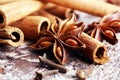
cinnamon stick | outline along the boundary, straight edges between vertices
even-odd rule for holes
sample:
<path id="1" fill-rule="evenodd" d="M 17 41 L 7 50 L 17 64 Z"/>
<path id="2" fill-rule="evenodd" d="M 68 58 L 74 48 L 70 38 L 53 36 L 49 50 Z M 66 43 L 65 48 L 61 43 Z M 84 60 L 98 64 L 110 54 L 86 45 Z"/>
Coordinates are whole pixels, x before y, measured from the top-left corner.
<path id="1" fill-rule="evenodd" d="M 73 10 L 69 8 L 66 8 L 62 6 L 51 3 L 47 3 L 44 8 L 44 10 L 62 19 L 64 19 L 68 18 L 68 17 L 71 13 L 72 11 L 73 13 Z"/>
<path id="2" fill-rule="evenodd" d="M 56 4 L 58 4 L 69 8 L 78 10 L 82 11 L 95 15 L 103 17 L 105 15 L 109 13 L 114 13 L 112 12 L 120 11 L 120 7 L 115 5 L 110 4 L 99 0 L 42 0 L 40 1 L 52 2 Z"/>
<path id="3" fill-rule="evenodd" d="M 49 13 L 44 10 L 39 10 L 30 15 L 35 16 L 40 16 L 47 17 L 50 21 L 52 24 L 54 22 L 55 18 L 58 18 L 60 21 L 61 19 Z"/>
<path id="4" fill-rule="evenodd" d="M 54 22 L 55 18 L 58 18 L 61 22 L 62 20 L 62 19 L 46 11 L 42 9 L 40 10 L 39 10 L 31 14 L 31 16 L 41 16 L 46 17 L 51 21 L 49 22 Z"/>
<path id="5" fill-rule="evenodd" d="M 19 29 L 15 27 L 7 26 L 5 27 L 0 29 L 0 44 L 4 44 L 14 46 L 18 46 L 22 44 L 24 40 L 24 36 L 22 31 Z"/>
<path id="6" fill-rule="evenodd" d="M 10 25 L 15 26 L 23 31 L 24 34 L 26 39 L 33 40 L 37 40 L 39 38 L 39 34 L 41 30 L 48 30 L 46 29 L 50 26 L 50 22 L 48 18 L 39 16 L 28 16 L 23 19 L 16 22 Z"/>
<path id="7" fill-rule="evenodd" d="M 16 0 L 0 0 L 0 5 L 3 4 L 9 3 L 14 1 Z"/>
<path id="8" fill-rule="evenodd" d="M 20 1 L 16 1 L 8 4 L 0 5 L 0 27 L 3 27 L 12 23 L 23 18 L 28 15 L 36 11 L 42 7 L 42 3 L 40 1 L 28 0 L 30 1 L 26 0 L 18 0 Z"/>
<path id="9" fill-rule="evenodd" d="M 82 33 L 79 37 L 80 40 L 86 45 L 86 49 L 81 51 L 85 57 L 94 62 L 99 64 L 103 64 L 107 62 L 108 61 L 108 57 L 106 53 L 107 53 L 107 49 L 106 45 L 95 39 L 86 34 L 87 33 L 82 32 Z"/>
<path id="10" fill-rule="evenodd" d="M 108 61 L 107 50 L 107 49 L 106 45 L 101 42 L 97 40 L 96 40 L 85 33 L 83 31 L 79 37 L 79 38 L 83 43 L 84 45 L 85 43 L 86 47 L 85 49 L 81 51 L 84 55 L 86 57 L 92 61 L 98 64 L 103 64 Z M 50 17 L 54 17 L 56 16 L 50 15 L 48 16 Z M 50 21 L 54 19 L 49 18 L 50 20 Z"/>

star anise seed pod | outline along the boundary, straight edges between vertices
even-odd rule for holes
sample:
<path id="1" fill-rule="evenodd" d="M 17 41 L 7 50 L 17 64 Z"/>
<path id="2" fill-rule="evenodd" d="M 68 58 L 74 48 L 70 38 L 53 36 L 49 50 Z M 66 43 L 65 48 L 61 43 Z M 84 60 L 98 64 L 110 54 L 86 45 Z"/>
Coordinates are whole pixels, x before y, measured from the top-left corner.
<path id="1" fill-rule="evenodd" d="M 88 28 L 83 31 L 89 34 L 89 35 L 98 40 L 101 41 L 104 39 L 108 41 L 109 43 L 114 44 L 118 42 L 117 37 L 116 39 L 116 34 L 115 33 L 120 31 L 120 13 L 118 12 L 116 12 L 112 14 L 109 14 L 105 16 L 98 22 L 94 22 L 90 25 L 89 26 Z"/>
<path id="2" fill-rule="evenodd" d="M 31 48 L 38 50 L 42 50 L 47 48 L 51 46 L 52 44 L 53 46 L 53 53 L 55 57 L 59 62 L 61 64 L 65 64 L 67 62 L 68 56 L 67 57 L 68 53 L 68 52 L 66 48 L 74 50 L 83 49 L 86 47 L 78 38 L 77 36 L 81 34 L 82 31 L 84 26 L 83 27 L 83 23 L 76 24 L 75 21 L 75 15 L 73 14 L 70 18 L 66 19 L 60 23 L 60 22 L 57 18 L 54 22 L 49 29 L 50 30 L 42 30 L 40 33 L 41 38 L 38 40 L 36 44 L 31 45 Z M 43 42 L 45 43 L 45 46 L 43 46 L 44 45 Z M 41 45 L 42 43 L 42 46 Z"/>

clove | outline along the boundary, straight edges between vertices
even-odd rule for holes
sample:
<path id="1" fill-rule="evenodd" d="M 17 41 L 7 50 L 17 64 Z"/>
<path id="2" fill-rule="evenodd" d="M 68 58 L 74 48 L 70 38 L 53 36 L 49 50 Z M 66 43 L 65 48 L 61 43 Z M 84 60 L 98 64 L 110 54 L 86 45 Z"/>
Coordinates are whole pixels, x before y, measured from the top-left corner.
<path id="1" fill-rule="evenodd" d="M 35 80 L 42 80 L 42 78 L 46 78 L 45 77 L 59 72 L 59 70 L 57 69 L 55 70 L 43 71 L 42 72 L 38 70 L 37 72 L 36 70 L 36 76 Z"/>
<path id="2" fill-rule="evenodd" d="M 57 64 L 53 62 L 46 58 L 46 54 L 44 55 L 42 56 L 44 57 L 40 56 L 39 57 L 40 62 L 45 64 L 52 68 L 57 69 L 60 71 L 58 72 L 65 73 L 67 72 L 67 69 L 63 66 L 59 64 Z"/>

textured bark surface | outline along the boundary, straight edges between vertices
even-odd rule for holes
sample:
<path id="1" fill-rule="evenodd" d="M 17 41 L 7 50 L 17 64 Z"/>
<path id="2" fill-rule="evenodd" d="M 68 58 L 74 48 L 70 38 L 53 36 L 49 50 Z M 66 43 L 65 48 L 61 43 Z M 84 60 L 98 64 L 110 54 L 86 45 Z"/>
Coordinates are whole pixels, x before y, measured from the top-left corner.
<path id="1" fill-rule="evenodd" d="M 42 53 L 33 51 L 29 48 L 30 43 L 31 45 L 32 43 L 28 41 L 25 41 L 22 45 L 18 47 L 14 47 L 8 46 L 0 45 L 0 68 L 3 68 L 4 70 L 4 72 L 2 73 L 0 73 L 0 80 L 34 80 L 35 75 L 36 76 L 35 72 L 36 70 L 40 70 L 43 71 L 49 69 L 47 68 L 41 67 L 39 66 L 39 62 L 38 55 L 42 55 L 40 54 Z M 64 66 L 70 70 L 66 73 L 65 74 L 61 73 L 57 73 L 57 74 L 45 77 L 43 80 L 79 80 L 76 76 L 75 78 L 76 69 L 79 69 L 77 68 L 84 70 L 87 74 L 87 80 L 119 80 L 120 78 L 120 53 L 120 46 L 119 48 L 120 42 L 120 34 L 117 34 L 119 41 L 116 45 L 111 45 L 107 42 L 105 41 L 103 42 L 107 45 L 108 51 L 107 53 L 110 58 L 109 62 L 103 65 L 99 65 L 89 64 L 85 62 L 77 57 L 73 56 L 76 52 L 71 52 L 72 55 L 69 56 L 69 60 L 67 64 Z M 76 12 L 81 15 L 79 21 L 83 21 L 87 24 L 94 21 L 99 19 L 99 18 L 94 16 L 88 15 L 84 13 L 80 13 Z"/>

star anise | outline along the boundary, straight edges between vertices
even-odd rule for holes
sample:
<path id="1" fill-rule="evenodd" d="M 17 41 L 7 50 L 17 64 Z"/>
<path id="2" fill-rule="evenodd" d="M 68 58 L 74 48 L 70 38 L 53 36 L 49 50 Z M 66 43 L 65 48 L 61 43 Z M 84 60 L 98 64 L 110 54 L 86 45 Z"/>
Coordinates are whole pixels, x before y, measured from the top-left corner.
<path id="1" fill-rule="evenodd" d="M 37 43 L 32 45 L 31 48 L 38 50 L 43 50 L 47 48 L 52 46 L 53 44 L 53 53 L 55 57 L 58 61 L 61 64 L 65 64 L 67 61 L 68 55 L 67 57 L 68 53 L 67 49 L 75 50 L 82 49 L 86 47 L 78 38 L 77 35 L 78 37 L 81 33 L 83 29 L 84 25 L 81 21 L 81 23 L 75 23 L 76 20 L 74 19 L 76 19 L 74 13 L 70 18 L 66 19 L 61 22 L 60 22 L 57 18 L 48 30 L 42 30 L 40 33 L 41 38 L 37 41 Z"/>
<path id="2" fill-rule="evenodd" d="M 109 43 L 114 44 L 118 42 L 117 37 L 116 39 L 116 34 L 115 33 L 120 31 L 120 13 L 118 12 L 116 12 L 112 14 L 109 14 L 105 16 L 98 22 L 94 22 L 88 26 L 88 28 L 83 31 L 89 34 L 89 35 L 98 40 L 101 41 L 103 40 L 103 38 L 109 42 Z"/>

